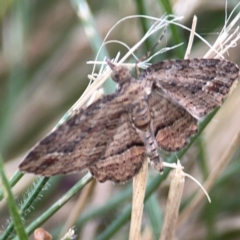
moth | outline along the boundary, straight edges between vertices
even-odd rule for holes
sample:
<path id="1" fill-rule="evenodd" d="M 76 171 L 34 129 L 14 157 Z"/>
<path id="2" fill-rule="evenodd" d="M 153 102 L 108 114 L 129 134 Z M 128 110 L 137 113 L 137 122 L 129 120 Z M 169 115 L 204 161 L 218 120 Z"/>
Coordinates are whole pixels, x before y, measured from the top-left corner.
<path id="1" fill-rule="evenodd" d="M 111 78 L 118 84 L 118 88 L 114 94 L 104 96 L 85 108 L 75 111 L 71 118 L 35 145 L 26 156 L 19 167 L 21 171 L 47 176 L 70 173 L 88 169 L 98 181 L 103 182 L 110 180 L 117 183 L 124 182 L 137 174 L 141 167 L 145 158 L 148 157 L 151 164 L 159 172 L 163 171 L 163 162 L 159 150 L 160 149 L 170 152 L 178 151 L 186 146 L 188 139 L 198 131 L 198 121 L 209 113 L 216 107 L 221 105 L 229 92 L 230 88 L 239 75 L 239 67 L 234 63 L 221 59 L 192 59 L 190 60 L 170 60 L 162 61 L 151 66 L 142 72 L 138 78 L 134 78 L 126 67 L 117 66 L 109 61 L 106 61 L 112 70 Z"/>

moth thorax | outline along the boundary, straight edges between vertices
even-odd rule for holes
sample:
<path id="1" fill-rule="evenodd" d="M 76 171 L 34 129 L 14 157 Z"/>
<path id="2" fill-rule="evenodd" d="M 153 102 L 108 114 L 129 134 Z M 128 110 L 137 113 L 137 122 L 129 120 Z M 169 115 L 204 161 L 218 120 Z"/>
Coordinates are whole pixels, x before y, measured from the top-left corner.
<path id="1" fill-rule="evenodd" d="M 136 128 L 141 129 L 141 130 L 146 131 L 147 130 L 149 125 L 151 121 L 151 115 L 148 104 L 146 100 L 140 100 L 138 101 L 133 103 L 131 111 L 131 118 L 132 122 Z"/>

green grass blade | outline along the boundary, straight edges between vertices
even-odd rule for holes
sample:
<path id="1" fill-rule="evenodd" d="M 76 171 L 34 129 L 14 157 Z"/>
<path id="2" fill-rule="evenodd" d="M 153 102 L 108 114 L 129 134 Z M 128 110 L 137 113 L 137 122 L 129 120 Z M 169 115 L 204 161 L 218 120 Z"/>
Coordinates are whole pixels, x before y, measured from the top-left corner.
<path id="1" fill-rule="evenodd" d="M 32 204 L 35 199 L 36 201 L 36 199 L 38 195 L 41 191 L 47 182 L 48 182 L 49 178 L 45 177 L 40 177 L 34 185 L 34 189 L 29 192 L 28 195 L 27 199 L 25 200 L 20 209 L 21 214 L 25 216 L 26 218 L 28 207 L 29 209 Z M 13 222 L 11 222 L 3 233 L 1 237 L 2 240 L 8 239 L 9 235 L 11 234 L 14 229 L 14 227 Z"/>
<path id="2" fill-rule="evenodd" d="M 141 0 L 135 0 L 137 11 L 139 15 L 147 15 L 146 10 L 145 1 Z M 143 35 L 148 31 L 149 27 L 147 23 L 147 19 L 145 18 L 139 18 L 140 25 L 142 29 L 142 35 Z M 152 48 L 151 43 L 149 39 L 146 39 L 146 41 L 144 43 L 146 50 L 148 50 Z"/>
<path id="3" fill-rule="evenodd" d="M 156 194 L 152 194 L 146 202 L 145 206 L 146 208 L 147 214 L 148 212 L 148 217 L 150 221 L 152 227 L 152 231 L 154 236 L 154 239 L 159 239 L 160 234 L 161 230 L 162 229 L 158 226 L 162 226 L 163 216 L 163 214 L 159 206 L 160 206 L 158 201 L 157 198 Z"/>
<path id="4" fill-rule="evenodd" d="M 93 15 L 88 5 L 87 1 L 83 0 L 72 0 L 71 2 L 75 8 L 78 15 L 82 22 L 84 30 L 94 53 L 97 54 L 103 42 L 97 30 Z M 114 92 L 116 87 L 115 83 L 112 80 L 108 79 L 103 85 L 104 90 L 106 94 L 109 94 Z M 105 47 L 103 46 L 100 53 L 99 54 L 98 58 L 100 59 L 104 59 L 104 57 L 110 58 L 107 51 Z"/>
<path id="5" fill-rule="evenodd" d="M 130 219 L 131 213 L 131 206 L 128 206 L 118 218 L 113 222 L 112 223 L 109 227 L 96 238 L 96 240 L 103 240 L 110 239 L 125 223 Z"/>
<path id="6" fill-rule="evenodd" d="M 93 179 L 93 178 L 90 173 L 88 173 L 76 184 L 65 194 L 56 202 L 44 213 L 40 216 L 27 227 L 26 230 L 27 233 L 30 234 L 37 228 L 39 227 L 47 220 L 57 211 L 67 202 L 81 189 L 88 183 Z"/>
<path id="7" fill-rule="evenodd" d="M 9 184 L 4 171 L 3 162 L 1 155 L 0 156 L 0 176 L 1 178 L 4 195 L 7 201 L 8 206 L 13 222 L 15 230 L 20 240 L 21 239 L 28 239 L 27 235 L 25 231 L 24 225 L 20 215 L 18 211 L 17 205 L 12 192 L 11 193 L 11 188 Z"/>
<path id="8" fill-rule="evenodd" d="M 11 188 L 21 179 L 24 174 L 22 172 L 16 171 L 9 181 L 9 184 Z M 0 202 L 4 197 L 3 191 L 1 188 L 0 191 Z"/>

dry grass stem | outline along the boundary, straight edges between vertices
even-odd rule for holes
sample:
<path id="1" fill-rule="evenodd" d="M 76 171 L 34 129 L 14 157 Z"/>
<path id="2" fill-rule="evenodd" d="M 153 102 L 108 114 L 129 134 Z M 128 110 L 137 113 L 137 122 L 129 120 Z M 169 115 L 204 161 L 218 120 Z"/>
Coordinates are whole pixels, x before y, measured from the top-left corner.
<path id="1" fill-rule="evenodd" d="M 190 34 L 189 40 L 186 52 L 185 53 L 184 59 L 188 59 L 190 54 L 194 38 L 196 27 L 197 22 L 197 18 L 195 15 L 193 18 L 191 31 Z"/>
<path id="2" fill-rule="evenodd" d="M 204 58 L 208 58 L 219 57 L 217 56 L 216 55 L 216 51 L 213 51 L 213 49 L 217 50 L 219 53 L 220 54 L 222 55 L 227 52 L 229 48 L 231 48 L 235 47 L 237 42 L 240 39 L 239 26 L 235 26 L 240 18 L 240 12 L 228 25 L 228 21 L 226 21 L 222 31 L 213 45 L 213 48 L 208 51 L 204 56 Z M 230 33 L 235 27 L 237 29 L 231 35 Z"/>
<path id="3" fill-rule="evenodd" d="M 146 226 L 143 230 L 142 235 L 141 236 L 143 240 L 150 240 L 154 239 L 152 229 L 150 226 Z"/>
<path id="4" fill-rule="evenodd" d="M 133 179 L 133 186 L 132 207 L 131 220 L 129 238 L 131 240 L 136 240 L 141 239 L 140 231 L 141 227 L 142 214 L 144 205 L 144 201 L 146 185 L 148 169 L 148 164 L 147 160 L 145 160 L 142 167 L 140 171 Z"/>
<path id="5" fill-rule="evenodd" d="M 215 182 L 219 175 L 228 164 L 239 143 L 240 143 L 240 132 L 238 132 L 229 144 L 228 147 L 225 152 L 222 156 L 222 158 L 215 162 L 217 162 L 218 163 L 210 174 L 208 178 L 203 185 L 206 190 L 209 191 Z M 205 197 L 205 194 L 201 191 L 198 192 L 198 193 L 188 206 L 181 213 L 179 217 L 178 226 L 179 227 L 181 226 L 188 216 L 190 216 L 192 211 L 202 202 Z"/>
<path id="6" fill-rule="evenodd" d="M 160 240 L 169 240 L 173 239 L 178 218 L 178 214 L 184 186 L 185 179 L 185 175 L 179 162 L 177 166 L 178 166 L 174 171 L 173 173 L 168 196 L 166 209 L 164 219 L 163 225 L 161 233 Z"/>

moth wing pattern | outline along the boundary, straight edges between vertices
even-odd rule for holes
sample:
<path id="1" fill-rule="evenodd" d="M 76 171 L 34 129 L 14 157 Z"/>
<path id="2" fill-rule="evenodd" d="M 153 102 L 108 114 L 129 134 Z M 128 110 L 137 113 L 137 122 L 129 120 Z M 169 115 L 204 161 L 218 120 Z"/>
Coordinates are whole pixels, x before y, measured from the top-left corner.
<path id="1" fill-rule="evenodd" d="M 163 61 L 153 65 L 142 72 L 140 79 L 145 79 L 149 81 L 153 81 L 155 86 L 161 94 L 169 99 L 176 104 L 186 109 L 191 115 L 197 119 L 201 119 L 203 117 L 216 107 L 221 105 L 223 101 L 226 97 L 233 83 L 239 75 L 239 69 L 236 64 L 226 60 L 220 59 L 192 59 L 188 60 L 171 60 Z"/>
<path id="2" fill-rule="evenodd" d="M 105 151 L 110 138 L 114 135 L 119 125 L 119 120 L 123 112 L 123 108 L 121 102 L 118 97 L 118 93 L 115 94 L 104 96 L 85 109 L 81 109 L 75 112 L 72 117 L 34 146 L 27 155 L 19 167 L 21 171 L 33 173 L 48 176 L 80 171 L 86 169 L 95 161 L 101 158 L 101 157 Z"/>
<path id="3" fill-rule="evenodd" d="M 126 112 L 121 115 L 116 132 L 109 140 L 105 149 L 100 158 L 89 167 L 90 171 L 98 181 L 103 182 L 110 180 L 117 183 L 126 181 L 131 178 L 139 171 L 142 166 L 145 156 L 145 149 L 144 144 L 136 130 L 132 125 L 129 119 L 127 112 Z"/>
<path id="4" fill-rule="evenodd" d="M 186 146 L 189 138 L 197 132 L 198 126 L 198 121 L 216 107 L 221 105 L 228 93 L 233 83 L 239 75 L 239 69 L 237 65 L 229 61 L 217 59 L 193 59 L 189 60 L 169 60 L 160 62 L 144 70 L 138 79 L 134 79 L 126 68 L 118 67 L 108 62 L 120 85 L 118 90 L 112 95 L 104 96 L 86 108 L 77 110 L 70 119 L 35 145 L 22 162 L 19 167 L 22 171 L 48 176 L 81 171 L 87 168 L 98 181 L 103 182 L 110 180 L 117 183 L 126 181 L 134 176 L 140 169 L 147 154 L 147 147 L 154 151 L 159 147 L 167 151 L 177 151 Z M 148 96 L 148 105 L 137 108 L 137 114 L 144 110 L 150 110 L 149 124 L 154 134 L 150 135 L 149 147 L 143 139 L 143 131 L 139 136 L 139 131 L 132 120 L 131 109 L 135 102 L 141 102 L 142 96 Z M 156 156 L 160 158 L 159 154 L 156 150 Z M 156 145 L 151 145 L 155 141 Z"/>
<path id="5" fill-rule="evenodd" d="M 185 147 L 188 142 L 188 139 L 193 135 L 197 133 L 198 127 L 198 121 L 193 117 L 183 108 L 177 105 L 172 103 L 171 101 L 157 93 L 156 91 L 153 91 L 149 99 L 149 105 L 151 110 L 153 114 L 152 119 L 153 130 L 157 141 L 160 147 L 164 150 L 170 152 L 177 151 Z"/>

